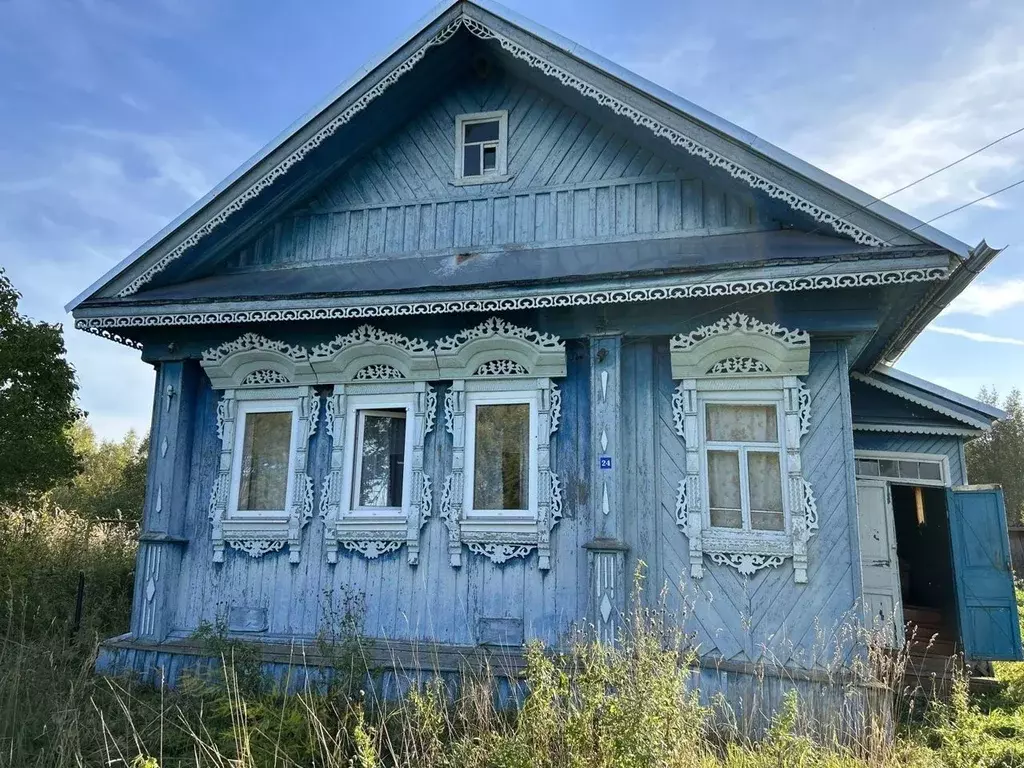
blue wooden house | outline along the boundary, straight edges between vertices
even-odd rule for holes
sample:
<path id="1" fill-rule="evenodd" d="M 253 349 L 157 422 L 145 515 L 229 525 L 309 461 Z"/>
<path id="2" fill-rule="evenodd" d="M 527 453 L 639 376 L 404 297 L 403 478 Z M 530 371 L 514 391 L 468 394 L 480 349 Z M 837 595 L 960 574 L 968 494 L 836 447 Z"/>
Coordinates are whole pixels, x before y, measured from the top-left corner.
<path id="1" fill-rule="evenodd" d="M 104 643 L 100 668 L 177 676 L 201 651 L 192 635 L 203 622 L 222 622 L 231 635 L 265 644 L 267 662 L 281 663 L 320 632 L 339 595 L 362 595 L 361 633 L 372 647 L 431 648 L 430 665 L 517 649 L 534 638 L 556 647 L 581 626 L 612 642 L 630 605 L 632 572 L 645 564 L 644 602 L 658 601 L 692 633 L 706 668 L 740 677 L 768 658 L 788 673 L 815 668 L 816 647 L 833 642 L 850 618 L 901 638 L 904 619 L 938 632 L 944 653 L 963 650 L 972 661 L 1022 658 L 1001 491 L 967 485 L 963 446 L 1002 416 L 998 410 L 890 367 L 917 335 L 998 253 L 983 242 L 971 248 L 489 0 L 461 0 L 446 4 L 69 305 L 78 328 L 136 348 L 156 372 L 148 484 L 130 632 Z"/>

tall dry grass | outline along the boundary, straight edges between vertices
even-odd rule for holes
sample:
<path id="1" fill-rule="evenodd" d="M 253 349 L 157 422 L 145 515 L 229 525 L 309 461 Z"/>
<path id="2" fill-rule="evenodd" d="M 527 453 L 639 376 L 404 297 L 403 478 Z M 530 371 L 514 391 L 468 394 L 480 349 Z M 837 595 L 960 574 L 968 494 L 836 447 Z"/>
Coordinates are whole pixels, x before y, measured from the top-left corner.
<path id="1" fill-rule="evenodd" d="M 1010 688 L 994 700 L 972 700 L 961 678 L 947 702 L 926 701 L 916 692 L 903 689 L 899 714 L 881 712 L 861 739 L 844 740 L 824 726 L 821 704 L 788 695 L 765 731 L 753 739 L 721 701 L 702 701 L 691 691 L 693 651 L 656 613 L 634 612 L 617 649 L 590 643 L 581 637 L 559 656 L 533 645 L 528 651 L 525 681 L 512 691 L 494 674 L 469 675 L 456 685 L 451 678 L 419 676 L 400 698 L 381 698 L 350 623 L 321 637 L 321 656 L 332 659 L 328 673 L 275 681 L 261 675 L 256 651 L 225 636 L 221 628 L 207 628 L 204 642 L 219 660 L 210 671 L 189 676 L 173 690 L 92 675 L 96 639 L 125 629 L 130 599 L 133 552 L 130 531 L 91 528 L 72 516 L 53 511 L 23 519 L 7 515 L 0 524 L 0 767 L 96 766 L 249 768 L 307 766 L 328 768 L 385 766 L 513 768 L 532 766 L 716 768 L 816 766 L 831 768 L 913 768 L 917 766 L 1024 766 L 1024 700 Z M 898 686 L 899 657 L 864 655 L 863 671 L 882 683 Z M 78 573 L 86 574 L 85 610 L 79 630 L 71 633 Z"/>

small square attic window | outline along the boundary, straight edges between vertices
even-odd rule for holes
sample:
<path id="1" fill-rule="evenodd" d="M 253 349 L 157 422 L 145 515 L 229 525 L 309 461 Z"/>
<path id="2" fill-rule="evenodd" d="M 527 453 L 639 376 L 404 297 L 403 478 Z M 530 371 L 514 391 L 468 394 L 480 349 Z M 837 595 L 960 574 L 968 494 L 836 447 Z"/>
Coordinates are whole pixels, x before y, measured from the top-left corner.
<path id="1" fill-rule="evenodd" d="M 456 118 L 456 154 L 455 163 L 456 179 L 458 183 L 492 183 L 507 180 L 507 111 L 461 115 Z"/>

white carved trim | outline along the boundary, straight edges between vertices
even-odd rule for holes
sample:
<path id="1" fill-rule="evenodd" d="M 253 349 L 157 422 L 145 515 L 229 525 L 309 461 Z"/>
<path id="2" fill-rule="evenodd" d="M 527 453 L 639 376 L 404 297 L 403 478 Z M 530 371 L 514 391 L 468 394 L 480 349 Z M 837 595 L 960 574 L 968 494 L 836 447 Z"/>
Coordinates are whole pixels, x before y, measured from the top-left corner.
<path id="1" fill-rule="evenodd" d="M 280 387 L 251 389 L 228 389 L 223 392 L 217 407 L 217 435 L 221 442 L 218 472 L 211 490 L 208 515 L 212 526 L 213 562 L 223 562 L 226 545 L 254 557 L 281 550 L 287 543 L 290 563 L 299 563 L 301 551 L 301 531 L 312 517 L 314 502 L 313 480 L 307 473 L 308 448 L 310 440 L 316 432 L 320 406 L 319 398 L 312 387 Z M 236 431 L 240 403 L 267 401 L 279 400 L 295 402 L 295 445 L 289 463 L 291 495 L 284 516 L 247 517 L 243 514 L 232 514 L 230 509 L 233 483 L 239 480 L 232 475 L 237 444 Z"/>
<path id="2" fill-rule="evenodd" d="M 621 596 L 617 594 L 620 581 L 618 571 L 621 567 L 624 557 L 622 551 L 590 551 L 589 556 L 593 578 L 593 597 L 595 626 L 598 641 L 607 645 L 614 645 L 617 639 L 619 618 L 616 605 Z"/>
<path id="3" fill-rule="evenodd" d="M 708 375 L 721 375 L 736 374 L 740 375 L 761 374 L 771 373 L 770 369 L 766 363 L 751 357 L 731 357 L 720 361 L 714 364 L 708 371 Z"/>
<path id="4" fill-rule="evenodd" d="M 779 556 L 747 554 L 733 554 L 713 553 L 709 555 L 712 562 L 721 565 L 727 565 L 737 569 L 743 576 L 752 576 L 759 570 L 770 567 L 780 567 L 784 562 L 784 558 Z"/>
<path id="5" fill-rule="evenodd" d="M 318 383 L 329 384 L 353 381 L 383 381 L 396 380 L 423 381 L 436 380 L 438 376 L 437 366 L 433 351 L 428 342 L 381 330 L 365 323 L 348 334 L 340 335 L 331 341 L 315 346 L 310 354 L 310 364 L 317 377 Z"/>
<path id="6" fill-rule="evenodd" d="M 688 153 L 722 169 L 731 176 L 805 214 L 862 244 L 881 246 L 886 244 L 885 240 L 808 200 L 778 183 L 745 167 L 738 162 L 704 145 L 667 124 L 616 98 L 518 44 L 477 20 L 461 15 L 439 31 L 389 73 L 270 170 L 253 183 L 188 236 L 117 293 L 119 298 L 130 296 L 227 220 L 233 214 L 258 196 L 388 89 L 419 62 L 430 48 L 447 42 L 462 25 L 477 38 L 495 41 L 511 55 L 625 118 Z"/>
<path id="7" fill-rule="evenodd" d="M 708 375 L 717 361 L 734 359 L 730 349 L 736 346 L 736 336 L 767 339 L 774 370 L 806 370 L 811 338 L 806 333 L 764 323 L 736 313 L 723 320 L 672 340 L 673 370 L 698 374 L 682 379 L 672 396 L 673 427 L 685 446 L 685 473 L 676 490 L 675 509 L 676 524 L 688 540 L 692 578 L 703 577 L 705 554 L 716 564 L 732 566 L 747 577 L 766 567 L 776 567 L 792 557 L 796 583 L 807 582 L 807 543 L 818 528 L 818 515 L 813 490 L 803 475 L 800 452 L 801 438 L 810 431 L 810 394 L 806 385 L 795 375 L 765 375 L 760 369 L 740 377 L 727 365 L 719 376 Z M 784 507 L 787 515 L 787 530 L 778 532 L 711 528 L 708 516 L 704 469 L 706 457 L 700 420 L 702 393 L 717 400 L 732 391 L 734 398 L 748 391 L 755 400 L 770 392 L 780 394 L 783 419 L 779 438 L 784 454 L 782 469 Z M 726 339 L 726 344 L 717 344 L 710 355 L 705 347 L 717 339 Z M 788 347 L 793 355 L 778 347 Z"/>
<path id="8" fill-rule="evenodd" d="M 213 389 L 236 389 L 260 387 L 279 387 L 283 385 L 306 385 L 316 383 L 305 348 L 270 339 L 255 333 L 245 333 L 236 339 L 207 350 L 202 353 L 201 365 L 209 376 Z"/>
<path id="9" fill-rule="evenodd" d="M 856 371 L 850 374 L 852 379 L 930 410 L 975 428 L 985 430 L 990 428 L 991 424 L 984 421 L 972 419 L 951 409 L 946 408 L 922 397 L 918 397 L 898 387 L 887 384 L 869 375 L 865 375 Z"/>
<path id="10" fill-rule="evenodd" d="M 497 564 L 538 550 L 538 569 L 550 569 L 551 542 L 552 532 L 563 515 L 563 492 L 560 479 L 551 465 L 551 441 L 560 421 L 561 396 L 557 386 L 547 377 L 529 378 L 503 378 L 455 379 L 444 395 L 446 431 L 452 436 L 452 467 L 443 484 L 440 501 L 441 516 L 449 532 L 448 547 L 451 566 L 461 567 L 463 545 L 467 545 L 471 553 L 485 556 Z M 475 447 L 469 443 L 470 399 L 479 396 L 485 402 L 498 402 L 507 396 L 510 402 L 523 402 L 525 397 L 531 402 L 531 419 L 537 419 L 530 432 L 536 435 L 531 462 L 531 516 L 527 518 L 498 511 L 492 515 L 468 514 L 465 506 L 469 501 L 468 481 L 471 477 Z"/>
<path id="11" fill-rule="evenodd" d="M 688 334 L 680 334 L 669 340 L 673 379 L 684 379 L 723 375 L 759 375 L 770 373 L 776 376 L 808 374 L 810 337 L 805 331 L 788 329 L 776 324 L 768 324 L 741 313 L 733 313 L 715 323 L 700 327 Z"/>
<path id="12" fill-rule="evenodd" d="M 436 342 L 436 359 L 440 379 L 470 379 L 476 377 L 561 377 L 566 375 L 565 345 L 557 336 L 539 333 L 533 329 L 516 326 L 494 315 L 477 326 Z"/>
<path id="13" fill-rule="evenodd" d="M 523 296 L 407 302 L 393 301 L 382 303 L 379 297 L 368 298 L 366 303 L 347 306 L 313 307 L 299 303 L 275 302 L 272 308 L 139 314 L 115 314 L 77 319 L 76 328 L 139 350 L 143 344 L 118 334 L 116 329 L 154 327 L 350 319 L 476 312 L 508 311 L 695 298 L 718 297 L 841 288 L 852 288 L 945 280 L 949 274 L 948 267 L 932 267 L 759 279 L 727 280 L 710 279 L 655 287 L 612 290 L 572 290 Z"/>
<path id="14" fill-rule="evenodd" d="M 512 360 L 504 359 L 496 359 L 482 364 L 475 372 L 475 376 L 511 376 L 528 375 L 529 371 L 522 365 Z"/>
<path id="15" fill-rule="evenodd" d="M 886 433 L 916 434 L 925 435 L 941 435 L 971 437 L 979 435 L 987 430 L 962 427 L 927 426 L 903 424 L 878 424 L 855 422 L 852 427 L 854 431 Z"/>
<path id="16" fill-rule="evenodd" d="M 424 449 L 426 436 L 433 428 L 436 420 L 437 394 L 429 384 L 401 379 L 335 384 L 327 400 L 327 431 L 332 439 L 329 469 L 321 490 L 320 515 L 325 523 L 326 558 L 329 563 L 338 563 L 339 548 L 373 559 L 398 550 L 404 544 L 407 548 L 407 560 L 410 565 L 418 564 L 421 529 L 432 513 L 432 489 L 430 480 L 424 470 Z M 356 425 L 346 423 L 360 409 L 373 407 L 374 402 L 401 402 L 407 410 L 406 435 L 410 451 L 406 475 L 403 479 L 403 508 L 387 514 L 369 513 L 352 508 L 350 503 L 355 445 Z"/>

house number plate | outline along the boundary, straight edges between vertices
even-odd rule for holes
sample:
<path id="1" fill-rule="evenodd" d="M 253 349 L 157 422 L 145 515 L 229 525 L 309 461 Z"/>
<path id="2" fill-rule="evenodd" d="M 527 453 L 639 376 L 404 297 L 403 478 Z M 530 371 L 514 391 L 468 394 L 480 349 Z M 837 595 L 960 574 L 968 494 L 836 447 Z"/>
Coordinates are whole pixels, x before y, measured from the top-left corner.
<path id="1" fill-rule="evenodd" d="M 612 457 L 608 456 L 601 456 L 599 459 L 599 465 L 601 469 L 606 470 L 612 470 Z"/>

